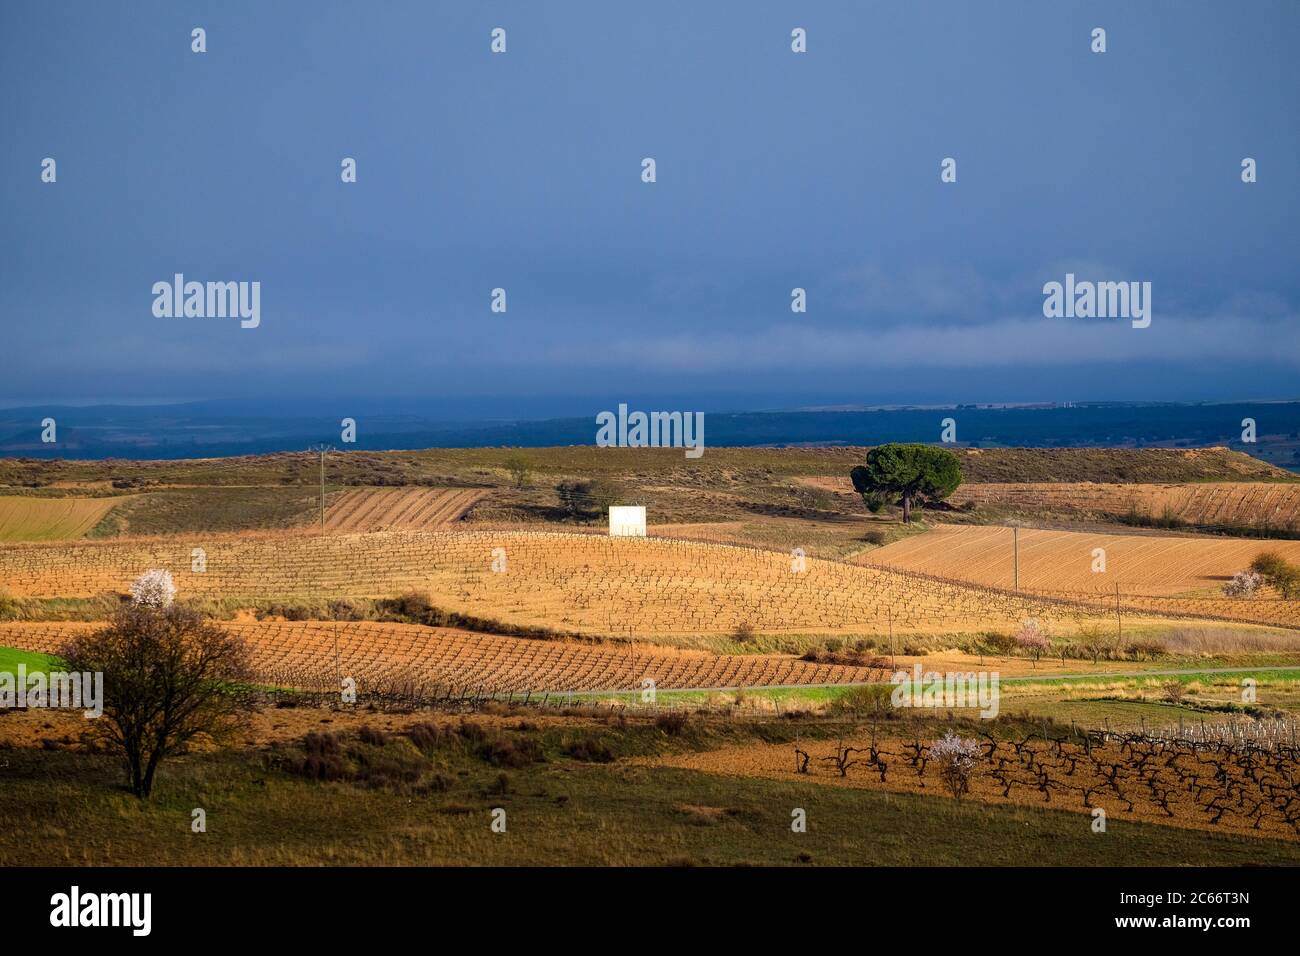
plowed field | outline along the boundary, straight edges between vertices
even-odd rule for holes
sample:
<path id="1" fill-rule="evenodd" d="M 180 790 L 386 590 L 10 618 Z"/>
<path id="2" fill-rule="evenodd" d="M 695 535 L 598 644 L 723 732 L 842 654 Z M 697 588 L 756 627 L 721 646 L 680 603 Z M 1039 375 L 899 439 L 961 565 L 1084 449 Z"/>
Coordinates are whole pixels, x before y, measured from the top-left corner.
<path id="1" fill-rule="evenodd" d="M 1019 581 L 1022 588 L 1070 592 L 1095 593 L 1113 592 L 1116 582 L 1126 595 L 1171 596 L 1220 586 L 1264 551 L 1278 551 L 1294 562 L 1300 560 L 1300 542 L 1166 535 L 1113 534 L 1024 529 L 1019 532 Z M 927 533 L 907 538 L 859 556 L 862 563 L 922 572 L 997 587 L 1012 587 L 1014 579 L 1013 529 L 995 526 L 941 526 Z M 1094 550 L 1105 550 L 1105 572 L 1094 572 Z"/>
<path id="2" fill-rule="evenodd" d="M 368 622 L 258 622 L 221 624 L 248 642 L 260 680 L 282 686 L 336 688 L 340 677 L 354 677 L 360 690 L 407 680 L 487 693 L 642 690 L 644 679 L 652 679 L 657 689 L 698 689 L 881 681 L 884 671 L 842 665 L 814 663 L 783 655 L 717 655 L 658 647 L 524 639 L 451 629 Z M 70 638 L 98 626 L 91 624 L 0 623 L 0 645 L 53 654 Z"/>
<path id="3" fill-rule="evenodd" d="M 973 502 L 978 506 L 1000 506 L 1019 510 L 1114 518 L 1133 514 L 1154 518 L 1173 518 L 1191 525 L 1214 526 L 1242 525 L 1300 529 L 1300 483 L 1224 482 L 1176 484 L 1059 483 L 971 484 L 960 486 L 950 499 L 955 506 Z"/>
<path id="4" fill-rule="evenodd" d="M 440 528 L 461 518 L 484 494 L 482 490 L 457 488 L 364 488 L 346 492 L 327 509 L 325 524 L 329 530 L 360 531 L 406 528 Z"/>
<path id="5" fill-rule="evenodd" d="M 1295 809 L 1295 759 L 1279 757 L 1237 759 L 1233 754 L 1163 751 L 1152 757 L 1133 753 L 1114 742 L 1085 750 L 1081 743 L 1044 745 L 1041 740 L 1021 746 L 1000 741 L 995 748 L 985 739 L 971 779 L 968 798 L 991 803 L 1009 802 L 1080 813 L 1079 827 L 1092 826 L 1094 808 L 1102 808 L 1110 820 L 1132 820 L 1290 840 L 1300 839 L 1300 819 Z M 927 794 L 950 801 L 936 761 L 918 759 L 915 739 L 886 739 L 875 741 L 878 763 L 871 760 L 872 740 L 864 737 L 843 742 L 857 751 L 842 777 L 835 761 L 836 743 L 811 741 L 800 746 L 809 756 L 806 773 L 797 773 L 798 759 L 790 744 L 748 744 L 715 751 L 649 760 L 644 762 L 729 775 L 776 778 L 792 782 L 811 781 L 829 785 Z M 1134 766 L 1139 756 L 1146 758 L 1142 768 Z"/>

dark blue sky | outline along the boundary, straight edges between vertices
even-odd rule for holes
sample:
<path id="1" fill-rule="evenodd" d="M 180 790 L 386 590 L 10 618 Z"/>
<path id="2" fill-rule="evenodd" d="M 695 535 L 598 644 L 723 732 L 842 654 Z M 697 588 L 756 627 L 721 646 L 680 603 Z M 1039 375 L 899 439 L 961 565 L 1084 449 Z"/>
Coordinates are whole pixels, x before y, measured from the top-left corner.
<path id="1" fill-rule="evenodd" d="M 583 414 L 621 402 L 708 410 L 841 402 L 1283 398 L 1300 396 L 1299 4 L 1294 1 L 770 3 L 755 2 L 57 3 L 5 0 L 0 10 L 0 310 L 5 342 L 0 402 L 325 397 L 518 414 Z M 1153 325 L 1042 317 L 1042 284 L 1065 275 L 1153 283 Z M 244 331 L 234 320 L 155 319 L 150 286 L 179 272 L 191 279 L 261 281 L 261 327 Z M 793 286 L 808 289 L 809 313 L 790 313 Z M 341 157 L 356 157 L 359 182 L 340 183 Z M 809 53 L 790 52 L 790 29 L 807 28 Z M 507 288 L 508 313 L 489 312 L 490 289 Z M 489 31 L 508 30 L 508 53 L 489 53 Z M 939 162 L 957 158 L 958 183 L 939 183 Z M 1092 27 L 1107 28 L 1108 53 L 1089 52 Z M 1259 183 L 1239 181 L 1244 156 L 1258 160 Z M 192 27 L 207 28 L 208 53 L 190 52 Z M 40 161 L 57 159 L 58 183 L 40 183 Z M 658 183 L 639 181 L 644 156 L 658 161 Z"/>

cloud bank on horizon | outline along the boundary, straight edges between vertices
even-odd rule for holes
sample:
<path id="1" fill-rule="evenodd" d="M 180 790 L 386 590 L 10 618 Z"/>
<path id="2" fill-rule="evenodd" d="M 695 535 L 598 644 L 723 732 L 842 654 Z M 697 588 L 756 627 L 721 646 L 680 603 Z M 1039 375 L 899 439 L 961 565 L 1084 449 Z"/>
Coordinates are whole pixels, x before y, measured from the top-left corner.
<path id="1" fill-rule="evenodd" d="M 8 348 L 1 402 L 350 395 L 413 397 L 517 396 L 520 415 L 547 396 L 567 396 L 565 412 L 645 395 L 701 396 L 697 407 L 726 407 L 728 395 L 765 403 L 1294 398 L 1300 363 L 1300 189 L 1295 172 L 1300 8 L 1290 0 L 1166 5 L 943 2 L 901 5 L 664 2 L 645 8 L 585 1 L 551 5 L 322 3 L 185 10 L 166 3 L 133 3 L 128 14 L 89 3 L 10 2 L 0 7 L 0 204 L 0 308 Z M 1045 318 L 1043 285 L 1069 275 L 1096 283 L 1151 283 L 1151 326 L 1137 329 L 1124 317 Z M 155 316 L 151 287 L 178 274 L 199 282 L 260 282 L 260 320 Z M 792 51 L 793 28 L 806 29 L 807 52 Z M 508 33 L 505 53 L 490 49 L 495 27 Z M 42 181 L 44 158 L 57 160 L 57 180 Z M 192 51 L 193 28 L 205 29 L 206 52 Z M 340 177 L 343 159 L 355 159 L 356 182 Z M 493 312 L 493 289 L 506 290 L 508 308 Z M 793 289 L 803 289 L 806 311 L 792 312 Z"/>

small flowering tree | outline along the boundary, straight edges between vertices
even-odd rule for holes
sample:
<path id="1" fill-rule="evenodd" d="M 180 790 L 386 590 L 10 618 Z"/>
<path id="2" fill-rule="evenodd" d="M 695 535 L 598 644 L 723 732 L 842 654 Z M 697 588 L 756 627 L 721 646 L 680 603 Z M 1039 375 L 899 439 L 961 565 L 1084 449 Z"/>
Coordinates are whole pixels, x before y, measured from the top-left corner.
<path id="1" fill-rule="evenodd" d="M 1051 642 L 1036 620 L 1030 619 L 1023 622 L 1019 631 L 1015 634 L 1014 639 L 1018 647 L 1023 651 L 1032 655 L 1035 665 L 1043 653 L 1051 650 Z"/>
<path id="2" fill-rule="evenodd" d="M 949 731 L 942 739 L 932 744 L 929 750 L 928 758 L 938 764 L 942 780 L 954 798 L 958 800 L 969 791 L 969 783 L 979 755 L 979 746 L 975 740 L 956 736 Z"/>
<path id="3" fill-rule="evenodd" d="M 131 599 L 134 604 L 157 608 L 164 608 L 172 604 L 176 593 L 176 589 L 171 573 L 161 569 L 151 569 L 140 575 L 130 586 Z"/>
<path id="4" fill-rule="evenodd" d="M 1229 582 L 1223 586 L 1223 593 L 1229 598 L 1248 598 L 1254 595 L 1263 582 L 1261 576 L 1253 570 L 1238 571 Z"/>

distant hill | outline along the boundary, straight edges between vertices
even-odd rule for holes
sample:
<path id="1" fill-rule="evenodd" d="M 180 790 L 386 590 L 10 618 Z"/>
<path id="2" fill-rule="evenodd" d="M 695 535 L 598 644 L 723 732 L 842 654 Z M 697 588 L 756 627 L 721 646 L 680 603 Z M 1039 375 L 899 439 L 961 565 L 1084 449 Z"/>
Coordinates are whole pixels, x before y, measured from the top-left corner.
<path id="1" fill-rule="evenodd" d="M 687 461 L 680 449 L 568 447 L 547 448 L 483 448 L 404 451 L 336 451 L 328 454 L 327 473 L 330 486 L 480 486 L 500 483 L 506 476 L 507 459 L 521 456 L 539 480 L 549 476 L 593 475 L 663 481 L 688 486 L 712 485 L 719 480 L 751 484 L 775 477 L 844 477 L 865 455 L 867 446 L 822 448 L 708 448 L 702 458 Z M 958 449 L 966 483 L 1050 482 L 1171 483 L 1214 481 L 1298 481 L 1297 475 L 1226 448 L 1185 449 L 1007 448 L 999 449 Z M 319 476 L 319 462 L 315 455 L 303 453 L 155 461 L 106 460 L 97 461 L 0 458 L 0 487 L 49 495 L 122 494 L 172 486 L 301 486 L 312 490 Z"/>
<path id="2" fill-rule="evenodd" d="M 596 443 L 595 406 L 587 417 L 537 420 L 449 420 L 347 402 L 299 403 L 282 411 L 274 405 L 249 407 L 249 403 L 210 402 L 146 407 L 40 407 L 0 410 L 0 455 L 77 459 L 118 458 L 153 460 L 296 452 L 319 440 L 339 444 L 341 419 L 357 420 L 355 451 L 506 447 L 541 448 Z M 957 443 L 968 448 L 1190 448 L 1223 445 L 1284 467 L 1300 468 L 1300 402 L 1242 402 L 1223 404 L 1076 404 L 1034 407 L 951 406 L 947 407 L 734 412 L 704 408 L 705 447 L 852 447 L 894 442 L 937 442 L 945 419 L 955 419 Z M 41 442 L 42 421 L 48 417 L 57 421 L 57 443 Z M 1254 419 L 1259 441 L 1241 444 L 1243 419 Z M 638 404 L 642 410 L 686 410 L 692 406 Z"/>
<path id="3" fill-rule="evenodd" d="M 969 482 L 1036 482 L 1167 483 L 1210 481 L 1277 481 L 1300 480 L 1294 473 L 1224 447 L 1200 449 L 1116 449 L 1094 448 L 1006 449 L 969 449 L 961 452 L 964 479 Z"/>

